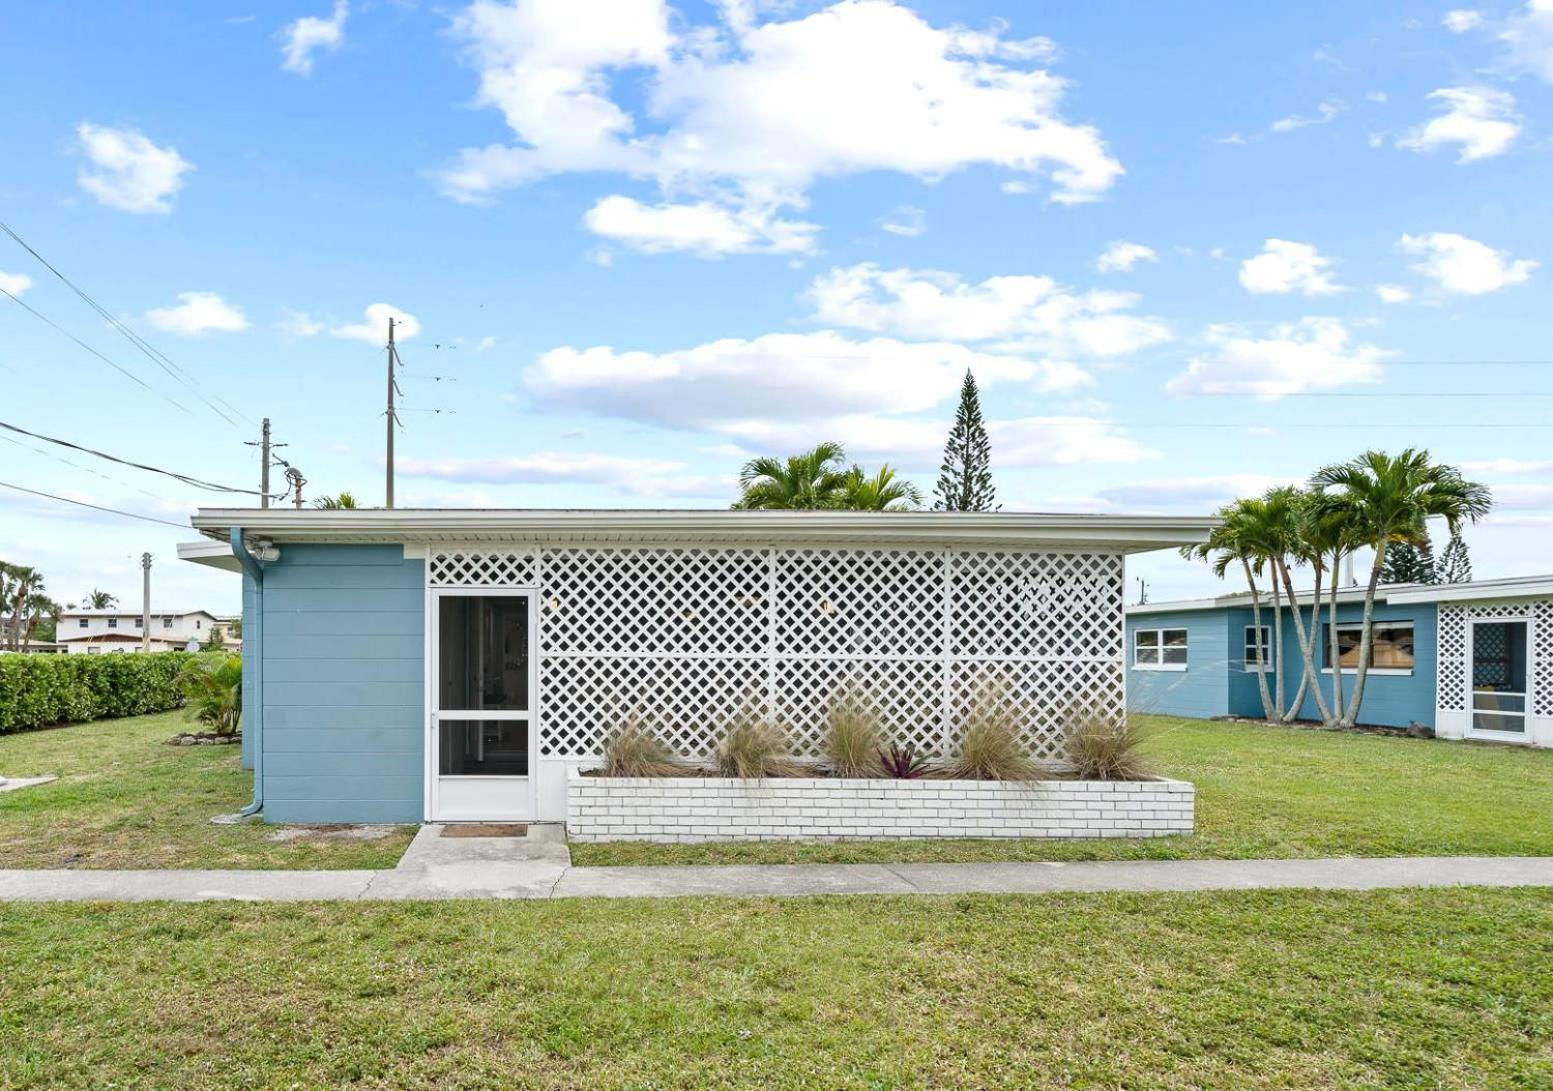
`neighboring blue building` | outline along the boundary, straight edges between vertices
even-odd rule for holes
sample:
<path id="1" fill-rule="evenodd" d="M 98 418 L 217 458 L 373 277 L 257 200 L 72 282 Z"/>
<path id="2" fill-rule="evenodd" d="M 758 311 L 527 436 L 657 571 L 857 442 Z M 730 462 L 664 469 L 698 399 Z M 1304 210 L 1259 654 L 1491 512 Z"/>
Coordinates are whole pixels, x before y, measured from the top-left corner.
<path id="1" fill-rule="evenodd" d="M 1370 667 L 1358 723 L 1379 726 L 1428 725 L 1441 736 L 1553 746 L 1553 577 L 1531 577 L 1461 584 L 1384 586 L 1377 591 Z M 1264 598 L 1259 638 L 1247 592 L 1208 599 L 1133 605 L 1126 610 L 1128 708 L 1195 718 L 1264 716 L 1257 674 L 1264 671 L 1270 690 L 1276 690 L 1277 641 L 1271 604 Z M 1351 587 L 1338 593 L 1336 660 L 1347 681 L 1357 668 L 1364 590 Z M 1286 700 L 1292 700 L 1304 675 L 1295 619 L 1286 607 L 1281 618 Z M 1333 659 L 1328 608 L 1323 605 L 1315 648 L 1323 695 L 1330 703 Z M 1315 696 L 1307 692 L 1299 711 L 1300 719 L 1319 720 Z M 1300 615 L 1309 627 L 1309 601 Z"/>

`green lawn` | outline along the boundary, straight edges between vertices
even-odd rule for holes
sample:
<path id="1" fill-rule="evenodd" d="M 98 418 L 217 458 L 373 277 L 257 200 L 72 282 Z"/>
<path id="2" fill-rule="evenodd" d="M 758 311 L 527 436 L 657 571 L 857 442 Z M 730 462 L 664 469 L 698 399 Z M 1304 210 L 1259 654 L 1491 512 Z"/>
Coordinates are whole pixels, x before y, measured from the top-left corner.
<path id="1" fill-rule="evenodd" d="M 277 828 L 259 825 L 213 826 L 208 821 L 213 815 L 233 813 L 252 799 L 252 776 L 241 769 L 237 747 L 171 747 L 164 741 L 189 726 L 182 713 L 166 713 L 0 736 L 0 771 L 8 776 L 59 775 L 57 782 L 0 795 L 0 868 L 360 868 L 393 867 L 414 830 L 396 830 L 382 841 L 334 841 L 321 834 L 283 843 L 270 840 Z"/>
<path id="2" fill-rule="evenodd" d="M 1553 1083 L 1553 892 L 1462 890 L 1357 893 L 1280 892 L 1162 895 L 366 905 L 0 906 L 0 946 L 12 971 L 0 975 L 0 1086 L 11 1088 L 667 1088 L 671 1087 L 944 1088 L 1529 1088 Z"/>
<path id="3" fill-rule="evenodd" d="M 1499 746 L 1144 716 L 1154 732 L 1148 747 L 1159 771 L 1197 784 L 1197 834 L 1193 837 L 1130 841 L 945 841 L 803 844 L 658 845 L 629 843 L 572 846 L 574 863 L 593 865 L 652 864 L 1220 858 L 1429 855 L 1553 855 L 1553 752 Z"/>

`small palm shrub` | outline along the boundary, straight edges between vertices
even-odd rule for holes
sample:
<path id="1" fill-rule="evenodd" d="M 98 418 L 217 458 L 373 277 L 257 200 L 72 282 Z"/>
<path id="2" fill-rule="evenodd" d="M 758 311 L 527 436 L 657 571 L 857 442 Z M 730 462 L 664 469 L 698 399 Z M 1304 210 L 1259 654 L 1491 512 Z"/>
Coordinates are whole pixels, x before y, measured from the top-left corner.
<path id="1" fill-rule="evenodd" d="M 603 749 L 602 775 L 609 777 L 634 778 L 664 777 L 677 775 L 682 771 L 671 749 L 653 734 L 637 715 L 632 714 L 606 739 Z"/>
<path id="2" fill-rule="evenodd" d="M 876 752 L 883 775 L 888 778 L 899 779 L 919 779 L 927 773 L 926 757 L 909 744 L 904 746 L 897 742 L 890 745 L 888 749 L 881 748 Z"/>
<path id="3" fill-rule="evenodd" d="M 785 777 L 801 775 L 801 766 L 791 755 L 782 728 L 750 709 L 735 718 L 720 742 L 715 755 L 717 771 L 721 776 L 739 778 Z"/>
<path id="4" fill-rule="evenodd" d="M 1076 775 L 1087 780 L 1131 781 L 1149 779 L 1154 773 L 1138 750 L 1146 738 L 1146 732 L 1138 722 L 1125 716 L 1116 722 L 1095 713 L 1088 713 L 1075 718 L 1070 724 L 1066 740 L 1066 755 Z"/>
<path id="5" fill-rule="evenodd" d="M 880 772 L 878 752 L 882 744 L 882 732 L 878 714 L 856 691 L 846 691 L 833 700 L 828 712 L 824 748 L 832 773 L 843 778 L 876 777 Z"/>
<path id="6" fill-rule="evenodd" d="M 212 661 L 204 657 L 188 660 L 181 669 L 178 681 L 187 702 L 187 717 L 209 726 L 216 735 L 234 735 L 239 727 L 242 708 L 242 663 L 240 657 L 235 655 Z"/>
<path id="7" fill-rule="evenodd" d="M 942 775 L 952 779 L 1011 781 L 1027 781 L 1041 779 L 1042 769 L 1030 755 L 1022 740 L 1018 715 L 988 694 L 975 698 L 967 712 L 958 750 L 943 764 Z"/>

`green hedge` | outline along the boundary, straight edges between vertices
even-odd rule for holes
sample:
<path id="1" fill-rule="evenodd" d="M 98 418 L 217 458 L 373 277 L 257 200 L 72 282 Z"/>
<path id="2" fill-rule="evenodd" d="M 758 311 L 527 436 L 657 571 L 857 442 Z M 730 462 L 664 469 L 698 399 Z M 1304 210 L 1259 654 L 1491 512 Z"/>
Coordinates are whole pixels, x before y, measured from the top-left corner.
<path id="1" fill-rule="evenodd" d="M 176 651 L 156 653 L 121 653 L 94 655 L 11 654 L 0 656 L 0 734 L 71 722 L 136 715 L 180 708 L 184 699 L 175 682 L 181 668 L 191 657 L 190 653 Z"/>

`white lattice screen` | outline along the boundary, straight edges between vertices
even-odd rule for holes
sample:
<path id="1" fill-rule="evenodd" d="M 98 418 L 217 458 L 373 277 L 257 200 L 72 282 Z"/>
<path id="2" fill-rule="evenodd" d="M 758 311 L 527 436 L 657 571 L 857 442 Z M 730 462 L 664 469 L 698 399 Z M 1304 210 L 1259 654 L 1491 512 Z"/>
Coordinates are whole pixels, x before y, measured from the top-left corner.
<path id="1" fill-rule="evenodd" d="M 685 756 L 707 755 L 733 715 L 752 703 L 787 727 L 800 753 L 817 754 L 828 705 L 841 688 L 854 691 L 876 706 L 895 738 L 941 752 L 970 701 L 982 694 L 1015 708 L 1027 725 L 1027 744 L 1041 757 L 1058 753 L 1064 717 L 1078 709 L 1118 718 L 1123 710 L 1123 558 L 1118 554 L 936 549 L 549 547 L 533 549 L 432 550 L 427 563 L 431 586 L 534 587 L 538 602 L 541 755 L 592 758 L 624 715 L 637 713 Z"/>
<path id="2" fill-rule="evenodd" d="M 1468 630 L 1470 621 L 1509 618 L 1524 618 L 1530 620 L 1528 677 L 1531 688 L 1529 704 L 1531 713 L 1537 716 L 1553 716 L 1553 603 L 1545 600 L 1519 600 L 1440 605 L 1438 620 L 1438 708 L 1443 711 L 1468 711 L 1470 668 L 1468 660 Z"/>

